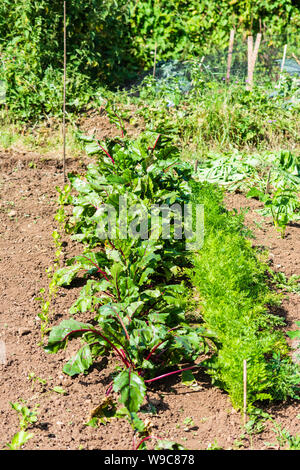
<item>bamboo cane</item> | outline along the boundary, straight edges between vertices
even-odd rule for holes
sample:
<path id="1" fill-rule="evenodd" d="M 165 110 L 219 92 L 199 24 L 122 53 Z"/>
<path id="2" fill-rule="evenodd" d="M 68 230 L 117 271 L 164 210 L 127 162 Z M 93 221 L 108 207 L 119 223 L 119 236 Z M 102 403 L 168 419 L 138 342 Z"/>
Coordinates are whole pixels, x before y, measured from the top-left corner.
<path id="1" fill-rule="evenodd" d="M 66 0 L 64 2 L 64 69 L 63 90 L 63 178 L 64 184 L 66 181 L 66 64 L 67 60 L 66 55 Z"/>

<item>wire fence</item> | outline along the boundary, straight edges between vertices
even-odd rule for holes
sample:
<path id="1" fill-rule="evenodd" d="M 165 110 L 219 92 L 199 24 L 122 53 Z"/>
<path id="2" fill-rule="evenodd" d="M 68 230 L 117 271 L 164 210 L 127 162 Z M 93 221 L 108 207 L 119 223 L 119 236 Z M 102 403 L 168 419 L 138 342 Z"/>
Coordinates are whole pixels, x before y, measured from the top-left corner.
<path id="1" fill-rule="evenodd" d="M 258 51 L 258 55 L 255 65 L 255 82 L 259 83 L 272 80 L 277 81 L 280 75 L 281 66 L 284 54 L 284 47 L 280 48 L 274 45 L 274 38 L 270 38 L 262 36 Z M 232 56 L 231 60 L 230 75 L 232 78 L 245 81 L 248 75 L 248 47 L 247 40 L 239 40 L 233 42 Z M 203 57 L 202 64 L 202 70 L 218 79 L 224 79 L 227 74 L 228 49 L 225 51 L 218 51 Z M 299 49 L 296 44 L 286 44 L 286 56 L 284 62 L 283 71 L 296 76 L 300 76 L 300 58 Z"/>
<path id="2" fill-rule="evenodd" d="M 232 48 L 229 48 L 229 36 L 228 38 L 228 47 L 222 50 L 216 50 L 188 60 L 172 59 L 165 61 L 154 62 L 152 71 L 148 71 L 141 75 L 134 85 L 139 85 L 143 80 L 147 76 L 155 75 L 157 85 L 171 83 L 175 81 L 182 92 L 188 92 L 192 86 L 192 70 L 198 67 L 202 74 L 205 80 L 226 80 L 228 76 L 228 52 L 231 56 L 230 63 L 230 81 L 246 82 L 249 74 L 249 54 L 247 38 L 243 39 L 239 37 L 231 43 Z M 262 34 L 255 63 L 253 82 L 258 85 L 278 81 L 282 73 L 286 73 L 289 75 L 300 79 L 300 48 L 296 41 L 289 43 L 282 47 L 278 47 L 278 38 L 263 36 Z"/>

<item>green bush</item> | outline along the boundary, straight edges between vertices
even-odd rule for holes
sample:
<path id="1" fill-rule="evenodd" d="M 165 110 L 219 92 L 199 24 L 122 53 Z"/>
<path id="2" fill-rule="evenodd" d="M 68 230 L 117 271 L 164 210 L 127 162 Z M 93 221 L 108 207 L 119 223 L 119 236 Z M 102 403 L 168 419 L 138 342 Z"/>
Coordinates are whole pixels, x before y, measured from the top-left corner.
<path id="1" fill-rule="evenodd" d="M 38 118 L 45 114 L 58 114 L 62 107 L 63 79 L 63 0 L 48 1 L 24 0 L 20 2 L 5 0 L 0 5 L 0 79 L 7 83 L 7 95 L 6 100 L 9 108 L 23 119 Z M 70 0 L 67 4 L 67 29 L 68 81 L 67 92 L 68 110 L 79 109 L 90 100 L 95 90 L 95 84 L 104 83 L 122 77 L 119 66 L 125 55 L 128 33 L 126 27 L 125 0 L 113 1 L 102 1 L 90 0 L 86 1 Z"/>
<path id="2" fill-rule="evenodd" d="M 131 21 L 131 25 L 133 41 L 133 53 L 147 68 L 153 64 L 153 53 L 156 41 L 159 59 L 177 58 L 181 55 L 201 55 L 212 50 L 227 49 L 230 29 L 234 27 L 245 35 L 254 34 L 260 31 L 260 27 L 264 24 L 270 37 L 277 36 L 282 41 L 286 41 L 289 36 L 296 33 L 300 20 L 299 10 L 291 0 L 283 1 L 278 0 L 274 1 L 262 0 L 255 2 L 248 0 L 217 1 L 205 0 L 148 0 L 141 2 L 133 2 Z"/>

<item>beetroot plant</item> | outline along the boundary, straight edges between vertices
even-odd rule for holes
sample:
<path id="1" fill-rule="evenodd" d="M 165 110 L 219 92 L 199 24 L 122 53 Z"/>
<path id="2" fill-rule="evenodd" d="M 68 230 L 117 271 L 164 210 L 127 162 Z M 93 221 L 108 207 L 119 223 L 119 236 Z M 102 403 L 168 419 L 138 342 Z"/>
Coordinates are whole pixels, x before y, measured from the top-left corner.
<path id="1" fill-rule="evenodd" d="M 176 228 L 175 216 L 170 224 L 170 236 L 160 237 L 164 221 L 162 213 L 157 216 L 148 237 L 141 237 L 143 223 L 147 228 L 152 216 L 152 206 L 183 205 L 188 202 L 191 194 L 189 183 L 192 169 L 189 164 L 180 162 L 178 150 L 169 144 L 167 135 L 161 134 L 152 137 L 152 144 L 144 135 L 137 141 L 131 141 L 126 138 L 103 142 L 86 137 L 88 154 L 96 156 L 96 162 L 90 165 L 84 178 L 69 174 L 71 193 L 68 187 L 66 196 L 60 195 L 61 200 L 73 206 L 73 214 L 67 219 L 66 228 L 73 238 L 83 244 L 83 253 L 68 260 L 67 266 L 56 271 L 54 279 L 57 286 L 65 287 L 70 285 L 80 274 L 86 282 L 69 313 L 78 317 L 63 321 L 52 329 L 45 350 L 52 354 L 65 347 L 71 339 L 81 337 L 82 345 L 74 357 L 65 364 L 63 371 L 70 376 L 88 372 L 89 368 L 103 356 L 117 359 L 117 365 L 106 391 L 107 397 L 113 392 L 118 393 L 126 415 L 135 429 L 142 433 L 144 427 L 136 414 L 144 401 L 147 389 L 152 383 L 167 377 L 199 366 L 199 358 L 209 351 L 209 344 L 213 345 L 214 335 L 199 324 L 189 325 L 186 320 L 188 291 L 184 270 L 190 263 L 190 256 L 185 247 L 185 239 L 174 236 Z M 107 214 L 103 209 L 109 206 L 113 212 L 119 215 L 125 198 L 127 206 L 139 208 L 132 212 L 128 211 L 127 222 L 140 236 L 125 236 L 121 220 L 114 227 L 110 226 Z M 88 312 L 91 316 L 91 322 L 80 322 L 80 314 Z M 140 217 L 141 211 L 146 215 L 142 221 Z M 155 230 L 159 236 L 152 237 Z"/>

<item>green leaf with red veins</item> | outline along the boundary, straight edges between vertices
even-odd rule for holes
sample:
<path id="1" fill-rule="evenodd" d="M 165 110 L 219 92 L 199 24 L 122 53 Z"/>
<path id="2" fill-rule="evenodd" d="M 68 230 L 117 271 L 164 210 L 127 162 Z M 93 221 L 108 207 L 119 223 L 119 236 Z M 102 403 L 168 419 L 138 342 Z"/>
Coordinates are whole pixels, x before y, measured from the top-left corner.
<path id="1" fill-rule="evenodd" d="M 73 189 L 74 189 L 80 193 L 88 194 L 89 193 L 92 191 L 91 185 L 87 182 L 82 180 L 82 179 L 75 177 L 75 178 L 71 180 L 71 184 Z"/>
<path id="2" fill-rule="evenodd" d="M 106 291 L 109 293 L 110 282 L 104 280 L 102 281 L 88 280 L 85 286 L 81 290 L 79 296 L 68 312 L 73 315 L 79 312 L 83 313 L 89 311 L 93 311 L 97 304 L 103 303 L 109 299 L 109 295 L 105 294 L 104 291 Z"/>
<path id="3" fill-rule="evenodd" d="M 76 320 L 71 319 L 69 320 L 63 320 L 60 325 L 56 326 L 51 330 L 48 341 L 48 345 L 44 348 L 45 352 L 54 353 L 63 348 L 66 342 L 66 338 L 70 336 L 81 336 L 85 330 L 94 330 L 93 326 L 89 324 L 76 321 Z"/>
<path id="4" fill-rule="evenodd" d="M 158 440 L 158 442 L 156 446 L 155 445 L 155 450 L 184 450 L 187 449 L 180 444 L 172 441 L 162 440 Z"/>
<path id="5" fill-rule="evenodd" d="M 101 150 L 97 142 L 91 142 L 85 146 L 85 150 L 88 155 L 91 155 L 96 154 L 101 152 Z"/>
<path id="6" fill-rule="evenodd" d="M 84 372 L 88 370 L 92 364 L 93 360 L 91 352 L 89 345 L 85 345 L 73 356 L 63 368 L 63 372 L 70 376 L 73 376 Z"/>
<path id="7" fill-rule="evenodd" d="M 82 268 L 81 264 L 77 264 L 71 267 L 62 268 L 58 270 L 54 273 L 53 279 L 54 283 L 58 286 L 68 286 L 76 276 L 78 273 Z"/>
<path id="8" fill-rule="evenodd" d="M 113 388 L 115 392 L 120 393 L 120 402 L 125 405 L 129 412 L 137 412 L 142 404 L 143 403 L 146 391 L 146 387 L 143 379 L 135 372 L 128 369 L 118 374 L 115 378 Z"/>

